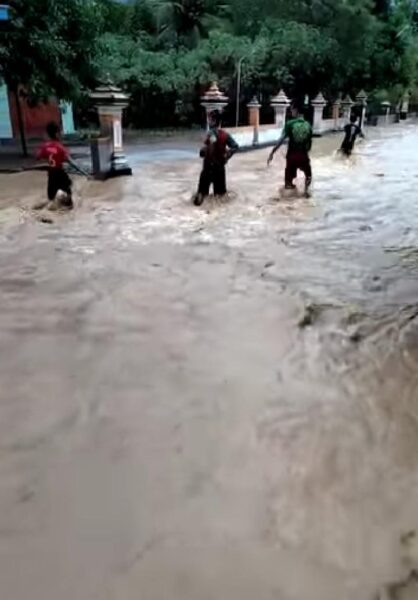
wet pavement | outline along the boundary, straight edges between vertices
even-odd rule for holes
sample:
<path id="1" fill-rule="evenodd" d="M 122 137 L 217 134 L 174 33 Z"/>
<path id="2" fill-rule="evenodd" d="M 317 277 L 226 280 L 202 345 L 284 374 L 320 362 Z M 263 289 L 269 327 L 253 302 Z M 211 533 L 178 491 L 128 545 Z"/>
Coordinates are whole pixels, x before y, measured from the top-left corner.
<path id="1" fill-rule="evenodd" d="M 352 162 L 343 162 L 332 153 L 340 137 L 318 140 L 314 155 L 315 188 L 312 199 L 277 199 L 283 159 L 266 168 L 267 150 L 234 157 L 229 170 L 231 201 L 209 201 L 199 210 L 189 203 L 200 161 L 151 160 L 131 178 L 101 183 L 75 179 L 77 209 L 70 214 L 52 216 L 53 224 L 41 223 L 28 208 L 42 197 L 45 175 L 39 172 L 0 176 L 0 577 L 2 596 L 8 600 L 271 600 L 371 600 L 389 582 L 406 582 L 386 589 L 390 598 L 416 599 L 418 508 L 418 161 L 418 127 L 412 125 L 373 131 Z"/>

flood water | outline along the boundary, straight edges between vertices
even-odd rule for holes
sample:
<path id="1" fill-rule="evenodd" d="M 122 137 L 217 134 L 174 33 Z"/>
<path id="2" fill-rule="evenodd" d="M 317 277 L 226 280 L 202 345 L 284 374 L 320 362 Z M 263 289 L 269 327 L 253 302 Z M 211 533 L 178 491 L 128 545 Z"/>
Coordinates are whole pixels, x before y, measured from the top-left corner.
<path id="1" fill-rule="evenodd" d="M 76 180 L 77 209 L 68 215 L 51 215 L 53 223 L 42 223 L 28 208 L 43 196 L 45 174 L 0 175 L 0 590 L 6 600 L 287 600 L 372 600 L 390 582 L 407 582 L 389 589 L 391 599 L 418 599 L 413 570 L 418 568 L 418 339 L 418 126 L 401 125 L 371 132 L 350 163 L 334 156 L 340 136 L 318 140 L 314 153 L 314 192 L 311 200 L 278 198 L 284 158 L 266 168 L 267 150 L 235 156 L 229 168 L 230 202 L 209 201 L 198 210 L 189 203 L 199 171 L 199 161 L 156 159 L 137 169 L 133 178 L 103 183 Z"/>

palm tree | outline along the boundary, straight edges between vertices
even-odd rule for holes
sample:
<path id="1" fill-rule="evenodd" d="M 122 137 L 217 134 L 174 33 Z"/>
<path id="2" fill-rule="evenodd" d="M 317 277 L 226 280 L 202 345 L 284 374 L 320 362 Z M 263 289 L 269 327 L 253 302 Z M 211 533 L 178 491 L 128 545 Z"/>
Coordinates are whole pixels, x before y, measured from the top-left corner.
<path id="1" fill-rule="evenodd" d="M 161 41 L 176 46 L 184 45 L 190 47 L 195 46 L 201 38 L 206 37 L 210 29 L 217 26 L 221 26 L 227 13 L 227 5 L 220 0 L 154 0 Z"/>

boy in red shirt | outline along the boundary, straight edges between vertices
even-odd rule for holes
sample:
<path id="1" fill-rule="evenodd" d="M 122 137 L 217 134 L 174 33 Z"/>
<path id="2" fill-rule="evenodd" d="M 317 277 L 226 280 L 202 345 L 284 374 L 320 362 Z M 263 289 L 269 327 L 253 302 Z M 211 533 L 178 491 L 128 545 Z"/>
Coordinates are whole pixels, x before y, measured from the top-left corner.
<path id="1" fill-rule="evenodd" d="M 234 153 L 238 150 L 238 145 L 231 135 L 230 135 L 220 127 L 221 123 L 221 115 L 219 111 L 215 110 L 210 114 L 209 121 L 209 131 L 206 137 L 203 147 L 200 152 L 200 155 L 203 160 L 203 167 L 199 181 L 198 190 L 194 197 L 194 204 L 199 207 L 209 194 L 210 186 L 213 185 L 214 193 L 217 196 L 223 196 L 227 193 L 226 182 L 226 175 L 225 166 Z"/>
<path id="2" fill-rule="evenodd" d="M 62 166 L 67 162 L 72 165 L 75 169 L 84 175 L 88 175 L 78 167 L 71 159 L 68 151 L 65 147 L 59 140 L 59 126 L 54 122 L 50 122 L 47 126 L 47 132 L 49 139 L 42 144 L 37 153 L 37 160 L 48 160 L 48 179 L 47 192 L 48 200 L 36 206 L 36 208 L 44 208 L 49 202 L 53 202 L 56 198 L 57 194 L 60 190 L 65 193 L 65 197 L 58 198 L 56 204 L 51 204 L 50 208 L 57 208 L 57 205 L 62 206 L 69 209 L 73 209 L 72 192 L 72 183 L 70 178 Z"/>

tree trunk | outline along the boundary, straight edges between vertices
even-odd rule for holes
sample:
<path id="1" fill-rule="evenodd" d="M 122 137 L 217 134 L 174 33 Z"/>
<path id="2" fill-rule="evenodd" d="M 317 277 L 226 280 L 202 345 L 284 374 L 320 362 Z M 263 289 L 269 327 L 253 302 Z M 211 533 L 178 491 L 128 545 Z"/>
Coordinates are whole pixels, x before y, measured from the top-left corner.
<path id="1" fill-rule="evenodd" d="M 28 153 L 26 137 L 22 109 L 19 94 L 18 86 L 13 86 L 12 90 L 15 98 L 19 132 L 21 143 L 22 153 L 24 157 L 28 157 Z"/>

